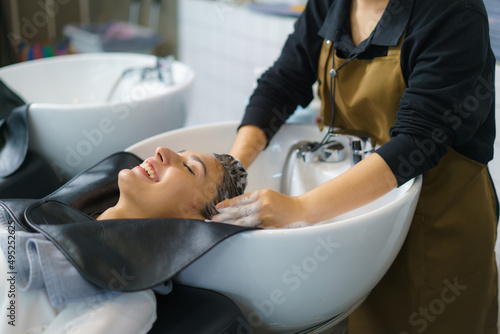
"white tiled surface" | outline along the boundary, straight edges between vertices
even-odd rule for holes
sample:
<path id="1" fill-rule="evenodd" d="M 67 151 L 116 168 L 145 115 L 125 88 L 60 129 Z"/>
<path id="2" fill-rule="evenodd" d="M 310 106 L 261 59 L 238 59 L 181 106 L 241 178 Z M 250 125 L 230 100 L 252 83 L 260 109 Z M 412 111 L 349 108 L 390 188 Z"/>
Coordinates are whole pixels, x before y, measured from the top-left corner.
<path id="1" fill-rule="evenodd" d="M 260 69 L 269 67 L 277 58 L 287 37 L 293 30 L 294 18 L 271 16 L 253 12 L 244 7 L 229 5 L 227 1 L 183 0 L 179 2 L 179 60 L 194 68 L 196 76 L 193 88 L 191 106 L 188 113 L 187 126 L 222 121 L 238 120 L 242 118 L 247 101 L 255 86 L 256 74 Z"/>

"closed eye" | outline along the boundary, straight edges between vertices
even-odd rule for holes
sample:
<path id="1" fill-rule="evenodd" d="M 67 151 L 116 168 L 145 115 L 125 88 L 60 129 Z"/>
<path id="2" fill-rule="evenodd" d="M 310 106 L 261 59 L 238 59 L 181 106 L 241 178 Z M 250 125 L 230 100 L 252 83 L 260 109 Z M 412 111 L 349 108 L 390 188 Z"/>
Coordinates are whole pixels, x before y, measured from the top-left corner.
<path id="1" fill-rule="evenodd" d="M 191 174 L 195 175 L 194 171 L 186 164 L 184 162 L 184 165 L 188 170 Z"/>

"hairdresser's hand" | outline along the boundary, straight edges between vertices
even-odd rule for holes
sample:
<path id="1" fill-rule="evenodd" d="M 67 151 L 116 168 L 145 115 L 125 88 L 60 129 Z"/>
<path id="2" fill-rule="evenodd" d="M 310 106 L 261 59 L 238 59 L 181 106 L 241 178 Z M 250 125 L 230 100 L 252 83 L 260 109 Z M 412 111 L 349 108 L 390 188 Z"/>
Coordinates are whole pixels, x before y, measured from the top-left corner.
<path id="1" fill-rule="evenodd" d="M 258 226 L 268 228 L 279 228 L 298 221 L 306 221 L 303 216 L 305 211 L 299 197 L 287 196 L 268 189 L 263 189 L 239 196 L 219 203 L 215 208 L 221 213 L 211 218 L 216 221 L 243 226 Z"/>

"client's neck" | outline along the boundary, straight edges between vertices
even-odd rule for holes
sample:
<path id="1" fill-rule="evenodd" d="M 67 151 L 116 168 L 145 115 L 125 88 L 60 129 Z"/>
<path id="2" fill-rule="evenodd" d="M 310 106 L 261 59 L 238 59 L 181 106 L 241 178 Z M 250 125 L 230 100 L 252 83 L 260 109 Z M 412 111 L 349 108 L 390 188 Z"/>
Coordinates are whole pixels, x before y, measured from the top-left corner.
<path id="1" fill-rule="evenodd" d="M 159 218 L 174 218 L 189 219 L 193 219 L 206 220 L 199 211 L 194 210 L 188 213 L 187 212 L 182 215 L 177 216 L 173 217 L 153 217 L 148 215 L 144 213 L 133 212 L 128 208 L 117 205 L 109 208 L 96 218 L 96 220 L 101 220 L 124 219 L 136 219 Z"/>
<path id="2" fill-rule="evenodd" d="M 116 207 L 111 207 L 106 210 L 100 215 L 95 219 L 100 220 L 120 219 L 124 219 L 131 218 L 129 213 L 127 214 L 118 208 Z"/>

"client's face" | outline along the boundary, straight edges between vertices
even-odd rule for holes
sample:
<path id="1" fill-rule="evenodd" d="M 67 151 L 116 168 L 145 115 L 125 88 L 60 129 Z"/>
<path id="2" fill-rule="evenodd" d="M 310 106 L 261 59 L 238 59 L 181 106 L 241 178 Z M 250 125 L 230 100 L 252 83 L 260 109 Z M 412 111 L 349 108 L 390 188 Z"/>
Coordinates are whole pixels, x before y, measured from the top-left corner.
<path id="1" fill-rule="evenodd" d="M 130 218 L 201 218 L 199 212 L 213 197 L 222 177 L 222 165 L 211 155 L 190 151 L 181 151 L 177 153 L 167 148 L 158 147 L 155 156 L 147 159 L 140 165 L 130 170 L 122 170 L 119 174 L 120 201 L 122 208 L 128 211 Z"/>

